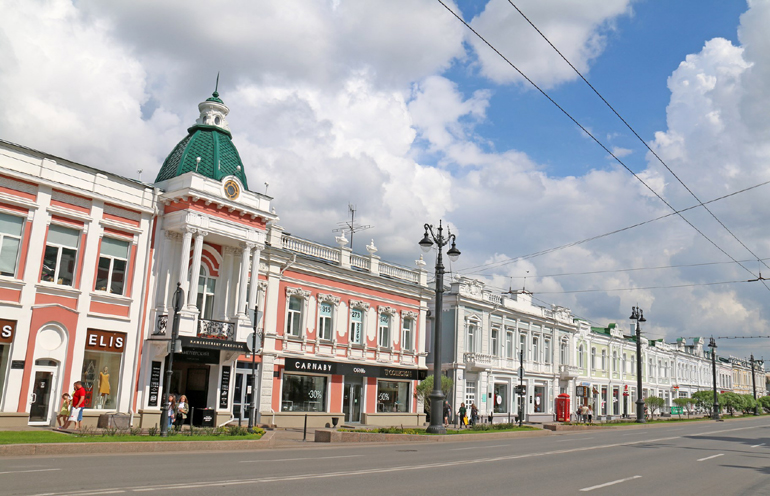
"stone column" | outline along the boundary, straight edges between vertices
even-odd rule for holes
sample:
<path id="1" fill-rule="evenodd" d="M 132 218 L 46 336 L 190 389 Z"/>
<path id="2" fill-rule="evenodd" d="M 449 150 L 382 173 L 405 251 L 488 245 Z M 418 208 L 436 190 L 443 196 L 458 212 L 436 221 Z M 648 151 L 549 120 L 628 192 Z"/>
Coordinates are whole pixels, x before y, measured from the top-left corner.
<path id="1" fill-rule="evenodd" d="M 251 265 L 250 289 L 248 297 L 248 307 L 249 311 L 253 310 L 256 304 L 259 287 L 258 272 L 259 274 L 259 265 L 262 247 L 258 244 L 253 251 Z"/>
<path id="2" fill-rule="evenodd" d="M 189 253 L 191 245 L 193 232 L 196 230 L 192 228 L 186 228 L 183 236 L 181 253 L 180 254 L 180 266 L 178 283 L 181 283 L 182 288 L 187 288 L 188 282 L 187 283 L 189 263 Z"/>
<path id="3" fill-rule="evenodd" d="M 250 252 L 254 247 L 254 243 L 241 243 L 242 250 L 241 271 L 239 282 L 239 294 L 237 306 L 237 314 L 239 318 L 246 318 L 245 310 L 247 302 L 247 287 L 249 267 L 249 260 Z"/>
<path id="4" fill-rule="evenodd" d="M 197 311 L 196 306 L 198 291 L 203 244 L 203 240 L 207 233 L 202 231 L 198 231 L 195 237 L 194 251 L 191 269 L 190 280 L 190 286 L 188 292 L 188 310 Z"/>

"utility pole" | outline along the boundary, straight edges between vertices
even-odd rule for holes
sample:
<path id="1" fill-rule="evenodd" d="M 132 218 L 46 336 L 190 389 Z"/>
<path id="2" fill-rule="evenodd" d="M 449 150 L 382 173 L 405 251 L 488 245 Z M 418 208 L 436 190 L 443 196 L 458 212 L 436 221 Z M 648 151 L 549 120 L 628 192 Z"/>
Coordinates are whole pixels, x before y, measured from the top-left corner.
<path id="1" fill-rule="evenodd" d="M 717 347 L 716 343 L 713 337 L 710 340 L 708 347 L 712 348 L 711 349 L 712 367 L 713 391 L 713 403 L 712 420 L 720 421 L 719 408 L 717 386 L 716 358 L 715 351 Z"/>
<path id="2" fill-rule="evenodd" d="M 757 401 L 756 403 L 757 397 L 756 386 L 755 367 L 755 363 L 763 364 L 765 362 L 762 360 L 755 360 L 752 353 L 750 357 L 752 379 L 753 393 L 754 401 L 755 399 L 754 415 L 757 416 L 759 415 L 759 409 Z"/>
<path id="3" fill-rule="evenodd" d="M 641 341 L 641 331 L 640 322 L 647 322 L 643 315 L 643 311 L 638 307 L 634 306 L 632 310 L 631 320 L 636 320 L 636 341 L 637 363 L 637 401 L 636 399 L 637 410 L 636 414 L 637 416 L 636 423 L 645 423 L 646 421 L 644 414 L 644 401 L 642 398 L 642 364 Z"/>
<path id="4" fill-rule="evenodd" d="M 519 390 L 519 427 L 523 426 L 522 425 L 523 419 L 523 407 L 525 396 L 524 392 L 523 379 L 524 371 L 523 362 L 524 350 L 520 348 L 520 360 L 519 377 L 520 381 Z"/>

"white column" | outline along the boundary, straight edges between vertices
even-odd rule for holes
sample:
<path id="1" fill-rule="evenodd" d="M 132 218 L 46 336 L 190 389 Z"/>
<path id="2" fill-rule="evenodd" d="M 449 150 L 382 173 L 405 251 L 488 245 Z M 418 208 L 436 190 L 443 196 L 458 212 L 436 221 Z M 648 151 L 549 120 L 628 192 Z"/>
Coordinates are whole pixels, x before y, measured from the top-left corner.
<path id="1" fill-rule="evenodd" d="M 195 242 L 194 251 L 191 269 L 190 286 L 188 292 L 188 310 L 196 310 L 196 304 L 197 300 L 201 261 L 203 245 L 203 239 L 207 233 L 202 231 L 198 231 L 195 237 Z"/>
<path id="2" fill-rule="evenodd" d="M 180 265 L 178 282 L 181 283 L 181 288 L 187 288 L 188 283 L 189 253 L 191 246 L 192 236 L 194 229 L 186 228 L 183 236 L 182 247 L 180 255 Z"/>
<path id="3" fill-rule="evenodd" d="M 239 293 L 237 311 L 237 316 L 246 318 L 245 309 L 247 302 L 247 286 L 249 266 L 249 259 L 250 253 L 254 246 L 252 243 L 241 243 L 242 250 L 241 271 L 239 282 Z"/>
<path id="4" fill-rule="evenodd" d="M 259 287 L 258 272 L 259 274 L 259 265 L 261 253 L 261 246 L 258 245 L 254 248 L 252 256 L 251 268 L 250 289 L 248 297 L 248 306 L 249 310 L 253 310 L 256 304 Z"/>

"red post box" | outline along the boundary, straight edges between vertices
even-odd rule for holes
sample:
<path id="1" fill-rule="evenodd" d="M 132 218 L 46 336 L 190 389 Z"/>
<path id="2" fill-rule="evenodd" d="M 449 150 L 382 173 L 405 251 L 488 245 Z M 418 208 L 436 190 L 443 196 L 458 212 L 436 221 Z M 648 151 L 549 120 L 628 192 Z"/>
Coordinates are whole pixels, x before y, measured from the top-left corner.
<path id="1" fill-rule="evenodd" d="M 562 422 L 569 422 L 571 413 L 570 408 L 570 398 L 568 394 L 560 394 L 556 399 L 556 420 Z"/>

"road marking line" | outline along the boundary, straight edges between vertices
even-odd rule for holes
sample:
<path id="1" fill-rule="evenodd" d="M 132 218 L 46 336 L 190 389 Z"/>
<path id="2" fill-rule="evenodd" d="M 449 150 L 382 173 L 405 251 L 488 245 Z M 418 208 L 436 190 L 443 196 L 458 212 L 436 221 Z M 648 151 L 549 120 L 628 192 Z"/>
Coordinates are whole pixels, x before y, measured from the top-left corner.
<path id="1" fill-rule="evenodd" d="M 606 487 L 624 482 L 640 478 L 643 476 L 637 475 L 631 477 L 610 482 L 606 483 L 585 488 L 580 489 L 581 492 L 586 492 L 601 488 Z"/>
<path id="2" fill-rule="evenodd" d="M 703 461 L 704 461 L 718 457 L 723 456 L 725 455 L 723 454 L 718 454 L 703 458 L 697 460 L 698 462 Z"/>
<path id="3" fill-rule="evenodd" d="M 9 474 L 23 473 L 42 472 L 55 471 L 59 471 L 63 470 L 60 468 L 50 468 L 48 469 L 44 469 L 24 470 L 12 471 L 0 472 L 0 475 Z"/>
<path id="4" fill-rule="evenodd" d="M 762 443 L 760 444 L 759 444 L 751 446 L 751 448 L 755 448 L 758 447 L 766 445 L 764 444 L 766 443 Z"/>
<path id="5" fill-rule="evenodd" d="M 555 441 L 558 442 L 577 441 L 582 441 L 591 439 L 595 439 L 592 437 L 584 438 L 580 437 L 582 438 L 569 439 L 557 440 Z"/>
<path id="6" fill-rule="evenodd" d="M 277 459 L 255 460 L 241 460 L 240 463 L 253 463 L 276 462 L 296 461 L 309 460 L 319 460 L 319 457 L 305 457 L 303 458 Z M 361 455 L 346 455 L 342 456 L 327 456 L 321 459 L 332 459 L 347 458 L 358 457 Z"/>

